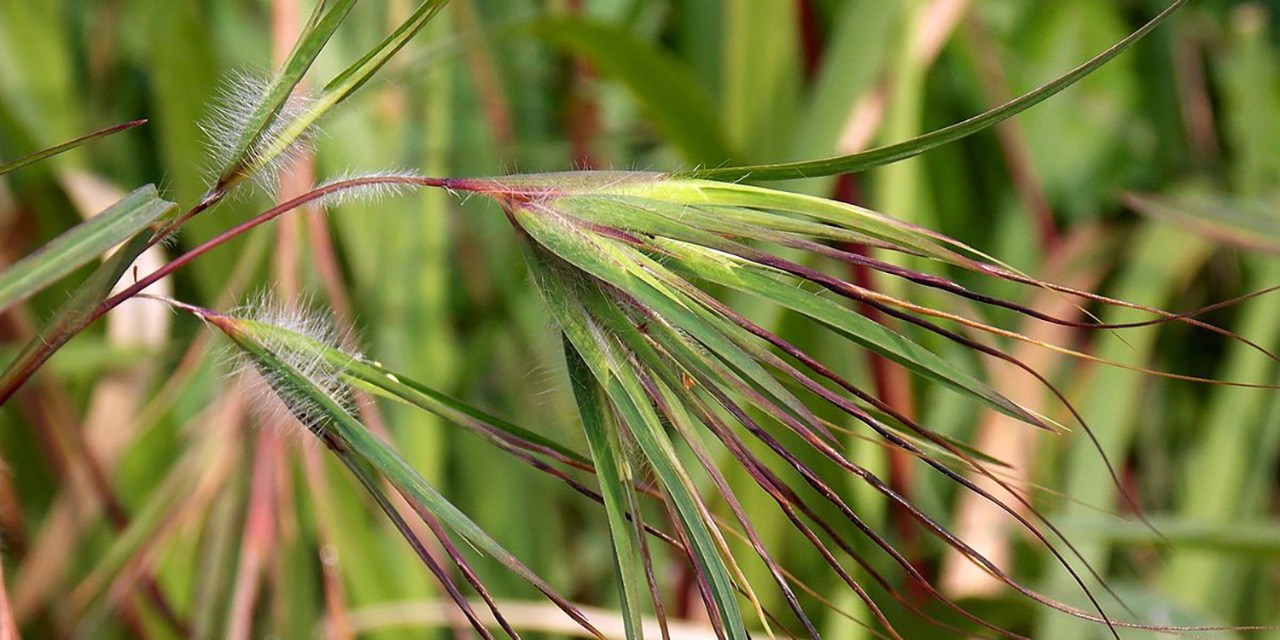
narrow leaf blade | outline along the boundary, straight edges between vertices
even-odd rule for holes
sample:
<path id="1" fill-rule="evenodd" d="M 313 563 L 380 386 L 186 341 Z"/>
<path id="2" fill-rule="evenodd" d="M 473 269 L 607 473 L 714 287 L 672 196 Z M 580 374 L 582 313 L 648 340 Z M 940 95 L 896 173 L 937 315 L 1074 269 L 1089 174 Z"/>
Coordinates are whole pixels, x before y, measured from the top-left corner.
<path id="1" fill-rule="evenodd" d="M 133 191 L 104 211 L 67 231 L 0 273 L 0 312 L 5 310 L 39 292 L 145 228 L 177 205 L 160 198 L 154 186 L 148 185 Z"/>
<path id="2" fill-rule="evenodd" d="M 850 155 L 800 162 L 701 169 L 685 172 L 679 176 L 728 181 L 747 179 L 762 181 L 800 179 L 855 172 L 892 163 L 918 155 L 936 147 L 958 140 L 993 126 L 1051 97 L 1092 73 L 1151 32 L 1184 4 L 1187 0 L 1177 0 L 1145 25 L 1132 34 L 1078 67 L 1032 91 L 988 111 L 947 127 L 901 142 Z"/>
<path id="3" fill-rule="evenodd" d="M 140 119 L 111 126 L 54 146 L 29 154 L 6 163 L 0 164 L 0 176 L 9 173 L 17 169 L 65 152 L 91 141 L 106 137 L 147 123 L 147 119 Z"/>

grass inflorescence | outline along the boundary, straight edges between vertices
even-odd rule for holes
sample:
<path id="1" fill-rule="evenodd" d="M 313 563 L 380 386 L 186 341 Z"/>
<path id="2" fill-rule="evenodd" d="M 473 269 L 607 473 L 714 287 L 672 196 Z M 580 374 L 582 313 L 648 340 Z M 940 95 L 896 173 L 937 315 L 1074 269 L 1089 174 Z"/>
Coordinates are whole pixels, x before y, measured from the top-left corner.
<path id="1" fill-rule="evenodd" d="M 994 107 L 956 124 L 862 152 L 799 145 L 781 156 L 822 159 L 738 166 L 725 158 L 772 156 L 751 98 L 786 91 L 787 84 L 736 46 L 726 50 L 725 86 L 704 93 L 695 72 L 631 34 L 571 19 L 542 21 L 530 31 L 580 56 L 566 90 L 574 166 L 608 166 L 597 129 L 627 110 L 593 105 L 596 73 L 618 79 L 638 96 L 689 162 L 723 162 L 687 171 L 588 171 L 449 178 L 475 145 L 453 81 L 389 90 L 380 115 L 432 114 L 386 136 L 318 137 L 319 125 L 438 17 L 474 20 L 470 3 L 443 15 L 444 1 L 424 0 L 403 8 L 393 29 L 326 80 L 311 77 L 322 50 L 350 45 L 334 38 L 356 1 L 319 1 L 275 73 L 230 75 L 203 125 L 210 166 L 195 202 L 170 203 L 149 184 L 0 273 L 1 332 L 27 341 L 0 379 L 0 405 L 16 397 L 71 489 L 55 497 L 41 541 L 57 546 L 78 536 L 77 487 L 91 484 L 119 536 L 72 597 L 77 634 L 91 633 L 112 606 L 132 634 L 149 638 L 151 608 L 176 635 L 214 637 L 224 616 L 229 637 L 246 637 L 262 627 L 288 638 L 322 615 L 335 637 L 352 637 L 346 601 L 377 602 L 427 568 L 459 634 L 520 636 L 501 599 L 523 587 L 593 638 L 615 634 L 563 593 L 617 609 L 619 635 L 674 637 L 669 617 L 704 618 L 716 638 L 834 637 L 847 618 L 863 637 L 1030 637 L 1029 625 L 975 606 L 940 584 L 934 558 L 960 558 L 1007 595 L 1118 637 L 1122 627 L 1172 633 L 1219 629 L 1203 623 L 1174 626 L 1111 588 L 1104 546 L 1067 537 L 1022 472 L 1030 453 L 1009 462 L 976 448 L 960 422 L 994 415 L 1049 440 L 1083 430 L 1098 503 L 1113 497 L 1143 536 L 1162 539 L 1149 523 L 1112 415 L 1117 400 L 1081 407 L 1071 374 L 1085 371 L 1106 391 L 1114 372 L 1231 388 L 1277 388 L 1258 365 L 1278 362 L 1273 339 L 1251 340 L 1204 320 L 1273 289 L 1275 269 L 1248 263 L 1265 276 L 1254 294 L 1217 296 L 1190 312 L 1166 313 L 1155 295 L 1137 302 L 1035 277 L 921 223 L 855 205 L 857 181 L 843 175 L 830 199 L 745 182 L 834 176 L 903 160 L 994 126 L 1074 85 L 1149 34 L 1186 2 L 1179 0 L 1078 67 L 1011 100 L 987 77 L 983 92 Z M 235 361 L 203 423 L 301 424 L 298 436 L 323 445 L 347 474 L 333 477 L 312 448 L 301 451 L 301 471 L 271 432 L 256 434 L 251 470 L 233 454 L 238 444 L 192 449 L 171 473 L 176 482 L 129 514 L 109 482 L 119 448 L 88 425 L 82 443 L 59 378 L 33 378 L 52 354 L 115 306 L 273 221 L 276 256 L 268 278 L 259 277 L 264 244 L 246 250 L 231 276 L 217 272 L 177 289 L 198 299 L 206 281 L 235 281 L 219 302 L 166 301 L 204 320 L 231 341 Z M 573 538 L 596 534 L 580 522 L 601 522 L 611 553 L 555 558 L 554 579 L 576 576 L 572 592 L 543 577 L 481 524 L 510 509 L 523 553 L 568 520 L 514 501 L 542 486 L 490 470 L 494 453 L 598 506 L 604 515 L 573 511 Z M 1201 330 L 1234 353 L 1222 381 L 1184 367 L 1129 362 L 1091 341 L 1125 343 L 1125 330 L 1162 325 Z M 817 13 L 889 25 L 901 9 L 875 2 L 838 10 L 800 1 L 805 66 L 814 87 L 806 114 L 844 127 L 853 116 L 828 108 L 855 55 L 816 62 L 824 46 L 844 33 L 818 33 L 809 22 Z M 947 509 L 971 500 L 1015 529 L 995 544 L 1031 540 L 1053 570 L 1049 579 L 991 555 Z M 541 110 L 513 119 L 498 68 L 488 41 L 468 45 L 465 61 L 501 148 Z M 1178 201 L 1133 196 L 1136 205 L 1242 247 L 1267 249 L 1273 242 L 1250 240 L 1274 226 L 1207 207 L 1188 217 Z M 193 606 L 152 570 L 170 535 L 196 519 L 203 524 Z M 399 146 L 405 170 L 358 172 L 276 195 L 279 176 L 342 165 L 325 147 L 363 152 Z M 146 429 L 186 413 L 206 346 L 199 338 L 143 413 Z M 567 370 L 568 391 L 534 412 L 494 380 L 527 366 Z M 514 234 L 475 215 L 458 224 L 461 250 L 444 241 L 446 197 L 390 198 L 420 188 L 496 202 Z M 252 180 L 281 202 L 234 222 L 190 233 L 187 224 L 211 209 L 252 202 L 228 197 Z M 119 248 L 36 328 L 23 313 L 55 284 L 118 244 Z M 789 47 L 765 13 L 726 17 L 727 39 L 773 53 Z M 22 566 L 18 622 L 61 632 L 62 615 L 26 623 L 59 581 Z M 381 531 L 344 510 L 375 506 L 421 566 L 393 561 L 383 581 Z M 1247 47 L 1224 94 L 1242 104 L 1269 67 Z M 0 165 L 1 175 L 136 125 L 130 121 Z M 521 417 L 516 425 L 454 396 L 452 387 L 471 385 Z M 117 406 L 137 392 L 134 375 L 110 375 L 93 406 Z M 1231 408 L 1256 404 L 1224 394 L 1216 404 L 1217 452 L 1229 451 Z M 22 515 L 0 462 L 0 527 L 22 531 Z M 519 250 L 538 298 L 491 267 Z M 917 48 L 889 75 L 909 98 L 922 71 Z M 867 82 L 867 101 L 846 105 L 855 116 L 882 106 L 891 82 Z M 160 242 L 177 257 L 140 275 L 133 259 Z M 1047 206 L 1037 208 L 1045 250 L 1057 251 L 1063 235 Z M 371 325 L 370 346 L 395 367 L 356 351 L 349 327 Z M 538 418 L 544 413 L 585 439 L 585 452 L 567 444 Z M 1179 257 L 1153 261 L 1162 281 L 1187 283 Z M 471 550 L 520 578 L 513 587 L 475 566 Z M 249 280 L 267 280 L 264 293 L 238 308 L 227 308 Z M 1232 484 L 1226 468 L 1224 484 L 1260 503 L 1270 483 Z M 1256 195 L 1267 176 L 1259 160 L 1240 172 Z M 1020 171 L 1020 197 L 1044 198 L 1032 172 Z M 290 583 L 319 574 L 324 602 Z M 1194 95 L 1200 61 L 1192 59 L 1178 90 Z M 491 447 L 460 450 L 446 424 Z M 1257 312 L 1245 326 L 1270 336 L 1273 314 Z M 926 6 L 915 29 L 936 38 L 940 27 Z M 325 289 L 325 305 L 305 301 L 312 274 Z M 1019 168 L 1017 136 L 1003 129 L 1000 143 Z M 1201 558 L 1183 556 L 1174 574 L 1196 576 Z M 451 491 L 467 482 L 486 488 L 456 501 Z M 16 626 L 0 589 L 0 627 Z M 976 21 L 968 37 L 981 52 L 987 35 Z M 712 94 L 730 105 L 720 131 Z M 534 85 L 522 60 L 512 86 Z M 901 183 L 888 179 L 874 187 L 901 197 Z M 538 328 L 512 339 L 507 329 L 532 321 Z M 215 568 L 238 566 L 227 590 Z M 1212 495 L 1201 490 L 1196 506 L 1213 512 Z M 464 368 L 453 351 L 466 348 L 476 359 Z M 338 568 L 336 547 L 359 562 Z M 1051 314 L 1035 301 L 1066 300 Z M 361 491 L 329 489 L 337 477 Z M 1214 132 L 1187 116 L 1202 139 Z M 289 3 L 273 15 L 287 27 Z M 1026 358 L 1028 348 L 1061 360 Z M 285 216 L 321 208 L 338 214 Z M 135 581 L 146 599 L 127 596 Z"/>

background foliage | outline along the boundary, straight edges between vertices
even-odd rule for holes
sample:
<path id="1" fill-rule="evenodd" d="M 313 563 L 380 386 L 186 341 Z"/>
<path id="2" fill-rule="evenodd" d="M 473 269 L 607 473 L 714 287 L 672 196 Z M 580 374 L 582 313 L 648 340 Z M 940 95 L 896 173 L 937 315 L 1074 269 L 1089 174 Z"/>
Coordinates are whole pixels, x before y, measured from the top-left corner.
<path id="1" fill-rule="evenodd" d="M 1163 5 L 1155 1 L 871 0 L 453 1 L 373 82 L 323 123 L 308 177 L 401 167 L 433 175 L 483 175 L 580 167 L 667 169 L 812 158 L 895 141 L 960 120 L 1032 88 L 1116 42 Z M 0 505 L 5 585 L 23 629 L 35 637 L 173 636 L 145 597 L 147 575 L 198 637 L 302 637 L 324 624 L 377 637 L 454 633 L 431 578 L 335 461 L 278 439 L 226 376 L 210 333 L 201 323 L 144 304 L 123 308 L 73 341 L 0 414 Z M 1076 87 L 996 130 L 854 178 L 806 180 L 784 187 L 849 200 L 939 230 L 1041 277 L 1164 308 L 1189 310 L 1279 282 L 1280 66 L 1273 27 L 1280 3 L 1197 0 L 1141 44 Z M 1106 513 L 1126 510 L 1095 451 L 1083 438 L 1032 433 L 940 390 L 874 371 L 864 353 L 848 352 L 846 372 L 940 431 L 975 443 L 1021 469 L 1042 488 L 1035 496 L 1143 621 L 1164 624 L 1280 624 L 1280 526 L 1275 517 L 1280 408 L 1273 392 L 1168 380 L 1028 349 L 1023 354 L 1064 388 L 1086 417 L 1129 488 L 1168 540 Z M 363 351 L 398 371 L 585 450 L 557 336 L 530 280 L 508 222 L 496 206 L 435 191 L 297 216 L 203 257 L 168 283 L 177 298 L 225 310 L 267 285 L 306 294 L 351 324 Z M 140 183 L 156 182 L 170 201 L 198 201 L 213 165 L 201 125 L 231 74 L 265 71 L 288 45 L 290 0 L 132 0 L 105 2 L 0 0 L 0 158 L 10 159 L 113 123 L 145 117 L 151 122 L 6 177 L 0 184 L 0 265 L 8 265 Z M 430 415 L 387 404 L 378 411 L 404 457 L 503 544 L 577 603 L 616 609 L 611 555 L 602 509 Z M 1038 326 L 995 312 L 988 319 L 1115 360 L 1187 375 L 1277 385 L 1277 365 L 1244 345 L 1180 325 L 1117 334 Z M 856 460 L 893 476 L 918 504 L 1002 555 L 1017 577 L 1081 607 L 1083 597 L 1038 548 L 933 477 L 897 468 L 882 448 L 851 440 Z M 1001 623 L 1039 638 L 1077 638 L 1106 633 L 1014 598 L 965 568 L 851 481 L 858 513 L 895 537 L 946 589 Z M 359 3 L 317 63 L 318 77 L 333 76 L 405 18 L 411 2 Z M 57 285 L 0 317 L 0 361 L 8 362 L 72 287 Z M 1280 345 L 1280 307 L 1268 296 L 1207 317 L 1273 351 Z M 780 546 L 779 559 L 815 592 L 859 616 L 858 602 L 801 547 Z M 189 224 L 178 243 L 188 248 L 269 204 L 264 195 L 249 195 Z M 529 621 L 557 620 L 526 583 L 495 564 L 475 564 L 502 601 L 530 601 Z M 1062 411 L 1019 376 L 991 365 L 983 372 L 1002 392 L 1058 416 Z M 787 312 L 752 309 L 786 339 L 821 351 L 822 341 Z M 794 535 L 761 497 L 743 489 L 765 541 L 779 545 Z M 696 587 L 670 563 L 676 615 L 698 620 Z M 836 614 L 818 619 L 834 638 L 867 633 Z M 107 477 L 89 479 L 85 458 L 100 460 Z M 1108 312 L 1107 321 L 1136 320 L 1137 314 Z M 1020 299 L 1039 309 L 1061 299 Z M 984 292 L 1023 295 L 982 282 Z M 957 352 L 965 367 L 985 366 Z"/>

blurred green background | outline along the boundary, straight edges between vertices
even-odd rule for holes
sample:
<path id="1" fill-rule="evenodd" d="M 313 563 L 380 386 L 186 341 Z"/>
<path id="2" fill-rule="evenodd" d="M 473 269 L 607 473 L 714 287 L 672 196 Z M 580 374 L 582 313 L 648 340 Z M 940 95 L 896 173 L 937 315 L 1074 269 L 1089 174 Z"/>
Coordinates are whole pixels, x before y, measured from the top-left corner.
<path id="1" fill-rule="evenodd" d="M 1125 36 L 1165 5 L 1152 0 L 455 0 L 379 77 L 323 124 L 310 169 L 319 180 L 351 172 L 412 168 L 429 175 L 479 175 L 586 167 L 658 170 L 821 157 L 904 139 L 973 115 L 1047 81 Z M 7 592 L 29 637 L 173 637 L 143 595 L 148 573 L 196 637 L 313 637 L 322 628 L 376 638 L 453 636 L 430 576 L 336 465 L 304 446 L 281 445 L 226 374 L 216 342 L 198 322 L 139 309 L 101 322 L 67 346 L 0 416 L 0 524 Z M 1191 1 L 1172 21 L 1082 84 L 996 129 L 905 162 L 850 178 L 801 181 L 777 186 L 846 199 L 937 229 L 1040 277 L 1169 310 L 1194 309 L 1280 282 L 1280 59 L 1275 28 L 1280 2 Z M 1113 513 L 1129 510 L 1085 437 L 1027 433 L 951 395 L 916 385 L 905 400 L 926 425 L 974 443 L 1014 466 L 1033 496 L 1133 611 L 1107 601 L 1113 615 L 1159 625 L 1280 625 L 1280 522 L 1277 518 L 1280 402 L 1274 392 L 1172 380 L 1021 347 L 1016 351 L 1061 386 L 1090 423 L 1129 490 L 1167 539 Z M 336 310 L 366 354 L 421 381 L 583 449 L 556 335 L 527 276 L 508 223 L 497 208 L 435 191 L 308 214 L 254 233 L 180 271 L 169 285 L 177 299 L 228 309 L 264 287 L 299 293 Z M 0 159 L 17 156 L 119 121 L 145 117 L 150 123 L 0 180 L 0 265 L 11 263 L 110 201 L 110 194 L 154 181 L 166 197 L 188 207 L 202 195 L 213 164 L 201 126 L 232 74 L 265 75 L 288 43 L 289 15 L 310 11 L 307 0 L 0 0 Z M 430 416 L 387 405 L 376 410 L 409 460 L 503 543 L 577 602 L 616 608 L 604 514 L 595 505 Z M 985 310 L 991 321 L 1114 360 L 1184 375 L 1280 384 L 1280 367 L 1243 343 L 1185 326 L 1093 333 L 1032 324 Z M 846 487 L 868 521 L 893 534 L 947 590 L 999 624 L 1038 638 L 1104 638 L 1107 629 L 1043 610 L 954 561 L 939 543 L 894 528 L 883 502 L 850 481 Z M 912 499 L 1045 593 L 1079 607 L 1088 601 L 1040 547 L 938 478 L 920 472 L 904 478 Z M 864 620 L 867 612 L 793 535 L 763 496 L 745 496 L 761 532 L 790 570 L 830 603 Z M 318 82 L 359 56 L 414 8 L 408 0 L 359 3 L 315 67 Z M 1274 351 L 1280 346 L 1280 301 L 1269 295 L 1205 317 Z M 72 287 L 73 278 L 0 318 L 0 361 L 7 362 Z M 270 204 L 267 193 L 242 196 L 186 226 L 178 245 L 187 248 Z M 1005 393 L 1064 420 L 1064 409 L 1020 377 L 957 352 Z M 531 603 L 530 621 L 547 617 L 530 588 L 495 565 L 477 564 L 500 599 Z M 1086 318 L 1061 300 L 970 279 L 977 290 Z M 678 566 L 663 567 L 675 613 L 701 619 Z M 872 637 L 866 630 L 808 600 L 831 638 Z M 802 324 L 778 311 L 773 328 L 797 343 L 813 342 Z M 852 440 L 859 462 L 886 468 L 885 450 Z M 940 633 L 889 607 L 908 638 Z M 85 480 L 85 450 L 106 468 L 106 483 Z M 1109 309 L 1102 319 L 1125 322 L 1146 316 Z M 866 355 L 849 352 L 850 371 L 866 369 Z M 1280 638 L 1278 631 L 1218 635 Z"/>

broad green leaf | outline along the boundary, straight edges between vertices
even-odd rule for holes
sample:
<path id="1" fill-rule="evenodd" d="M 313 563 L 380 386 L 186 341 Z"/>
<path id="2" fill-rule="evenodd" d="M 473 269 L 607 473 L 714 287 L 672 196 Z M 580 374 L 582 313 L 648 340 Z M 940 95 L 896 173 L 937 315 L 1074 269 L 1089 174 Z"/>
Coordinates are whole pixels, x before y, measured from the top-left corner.
<path id="1" fill-rule="evenodd" d="M 35 152 L 0 165 L 0 176 L 22 167 L 48 158 L 72 149 L 91 141 L 109 136 L 141 125 L 147 122 L 144 118 L 108 127 L 52 147 Z"/>
<path id="2" fill-rule="evenodd" d="M 77 269 L 100 256 L 113 247 L 141 231 L 177 205 L 160 198 L 154 186 L 147 185 L 130 193 L 107 209 L 67 231 L 0 273 L 0 312 L 36 294 Z"/>
<path id="3" fill-rule="evenodd" d="M 733 157 L 710 98 L 691 70 L 681 61 L 645 42 L 626 29 L 580 20 L 561 19 L 538 22 L 533 28 L 535 34 L 564 49 L 587 58 L 605 75 L 615 77 L 629 89 L 675 145 L 679 146 L 687 159 L 699 163 L 718 165 Z"/>
<path id="4" fill-rule="evenodd" d="M 953 125 L 901 142 L 850 155 L 800 162 L 703 169 L 684 172 L 679 176 L 728 181 L 747 179 L 759 181 L 799 179 L 854 172 L 888 164 L 918 155 L 938 146 L 963 138 L 988 128 L 1042 102 L 1087 76 L 1144 37 L 1186 3 L 1186 0 L 1177 0 L 1137 31 L 1073 70 L 1005 104 Z"/>

